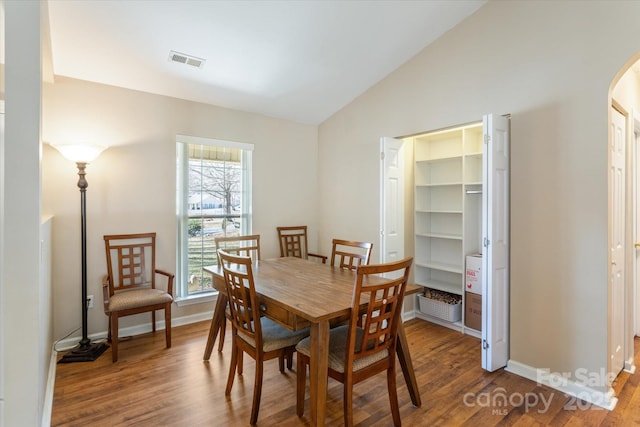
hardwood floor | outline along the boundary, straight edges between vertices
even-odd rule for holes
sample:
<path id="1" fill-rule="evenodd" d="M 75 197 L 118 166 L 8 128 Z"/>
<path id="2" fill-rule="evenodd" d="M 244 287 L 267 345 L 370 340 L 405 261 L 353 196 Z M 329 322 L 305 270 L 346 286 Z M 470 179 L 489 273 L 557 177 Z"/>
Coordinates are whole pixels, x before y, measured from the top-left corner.
<path id="1" fill-rule="evenodd" d="M 245 356 L 244 376 L 236 378 L 231 397 L 224 396 L 231 346 L 227 344 L 223 353 L 214 352 L 209 363 L 202 360 L 208 329 L 207 322 L 173 328 L 173 348 L 165 349 L 163 331 L 120 342 L 119 361 L 112 365 L 110 349 L 95 362 L 57 365 L 51 426 L 248 426 L 253 391 L 254 361 Z M 398 395 L 402 420 L 404 426 L 483 426 L 506 425 L 600 426 L 640 424 L 640 374 L 621 374 L 615 386 L 619 400 L 615 411 L 584 407 L 584 403 L 562 393 L 501 370 L 490 374 L 481 369 L 478 339 L 415 318 L 406 323 L 405 327 L 423 403 L 421 408 L 412 407 L 402 374 L 398 372 Z M 279 374 L 276 360 L 265 363 L 265 377 L 258 426 L 309 426 L 308 388 L 304 418 L 295 415 L 295 371 Z M 354 425 L 389 427 L 392 423 L 384 374 L 357 385 L 354 391 Z M 342 385 L 329 379 L 327 403 L 327 425 L 342 426 Z M 511 404 L 503 406 L 489 404 L 502 393 Z M 538 403 L 528 408 L 521 396 Z M 636 349 L 640 348 L 640 341 L 636 339 Z M 570 410 L 572 403 L 579 408 Z"/>

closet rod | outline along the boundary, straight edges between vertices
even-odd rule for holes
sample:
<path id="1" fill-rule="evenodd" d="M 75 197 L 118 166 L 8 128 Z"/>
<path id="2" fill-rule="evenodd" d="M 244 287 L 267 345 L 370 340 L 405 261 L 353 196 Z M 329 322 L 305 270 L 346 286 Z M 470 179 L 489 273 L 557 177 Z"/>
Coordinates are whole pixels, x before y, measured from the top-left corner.
<path id="1" fill-rule="evenodd" d="M 482 190 L 466 190 L 466 194 L 482 194 Z"/>

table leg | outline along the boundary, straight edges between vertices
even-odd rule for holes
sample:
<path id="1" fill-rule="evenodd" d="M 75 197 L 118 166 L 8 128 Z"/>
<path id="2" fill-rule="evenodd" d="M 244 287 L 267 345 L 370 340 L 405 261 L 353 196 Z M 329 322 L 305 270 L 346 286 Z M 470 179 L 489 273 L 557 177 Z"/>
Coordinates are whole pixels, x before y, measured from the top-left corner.
<path id="1" fill-rule="evenodd" d="M 214 346 L 214 344 L 222 323 L 226 321 L 225 316 L 225 310 L 227 303 L 227 297 L 221 293 L 219 293 L 216 303 L 211 323 L 208 337 L 203 358 L 205 361 L 209 360 L 211 354 Z"/>
<path id="2" fill-rule="evenodd" d="M 409 347 L 406 338 L 402 321 L 400 320 L 398 330 L 398 341 L 396 346 L 396 350 L 398 357 L 413 405 L 417 407 L 421 407 L 421 399 L 409 351 Z"/>
<path id="3" fill-rule="evenodd" d="M 317 427 L 324 426 L 326 410 L 327 389 L 328 377 L 328 358 L 329 336 L 329 321 L 320 321 L 322 322 L 312 324 L 310 330 L 310 374 L 310 399 L 311 425 Z"/>

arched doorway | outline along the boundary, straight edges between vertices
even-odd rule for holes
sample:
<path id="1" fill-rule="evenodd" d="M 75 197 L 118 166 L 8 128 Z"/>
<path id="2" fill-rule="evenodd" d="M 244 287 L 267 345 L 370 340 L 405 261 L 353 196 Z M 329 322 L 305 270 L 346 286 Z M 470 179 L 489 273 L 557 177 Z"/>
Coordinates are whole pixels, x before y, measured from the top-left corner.
<path id="1" fill-rule="evenodd" d="M 608 339 L 608 370 L 612 380 L 623 370 L 631 373 L 635 372 L 634 355 L 634 337 L 640 334 L 640 235 L 640 149 L 638 142 L 640 138 L 640 53 L 623 67 L 612 81 L 609 100 L 609 189 L 609 241 L 611 245 L 608 292 L 609 298 Z M 623 156 L 619 161 L 617 153 Z"/>

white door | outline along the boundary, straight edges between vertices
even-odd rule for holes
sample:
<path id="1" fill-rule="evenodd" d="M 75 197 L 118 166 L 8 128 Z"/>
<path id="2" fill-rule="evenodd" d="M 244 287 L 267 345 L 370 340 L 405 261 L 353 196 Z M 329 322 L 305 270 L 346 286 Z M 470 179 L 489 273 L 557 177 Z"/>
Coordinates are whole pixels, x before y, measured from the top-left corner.
<path id="1" fill-rule="evenodd" d="M 3 313 L 5 312 L 2 279 L 0 279 L 0 426 L 4 419 L 3 408 L 2 406 L 5 399 L 4 388 L 4 380 L 5 376 L 4 369 L 4 334 L 4 326 Z M 0 100 L 0 230 L 4 230 L 4 135 L 5 109 L 4 100 Z M 2 234 L 0 231 L 0 277 L 4 269 L 3 263 L 4 257 L 4 242 Z"/>
<path id="2" fill-rule="evenodd" d="M 633 272 L 634 276 L 633 280 L 634 288 L 634 308 L 633 312 L 634 320 L 634 336 L 640 336 L 640 241 L 640 119 L 636 113 L 634 116 L 634 155 L 632 172 L 634 176 L 633 183 L 633 207 L 632 211 L 634 214 L 633 231 L 634 241 Z"/>
<path id="3" fill-rule="evenodd" d="M 625 312 L 624 308 L 625 280 L 625 167 L 626 121 L 625 116 L 612 107 L 611 114 L 610 157 L 611 161 L 610 178 L 610 208 L 611 228 L 610 232 L 611 238 L 611 258 L 609 294 L 610 307 L 609 332 L 609 347 L 610 357 L 609 372 L 616 375 L 624 368 L 624 328 Z"/>
<path id="4" fill-rule="evenodd" d="M 482 367 L 491 372 L 506 365 L 509 354 L 509 140 L 509 119 L 501 116 L 488 115 L 483 117 L 484 144 L 483 149 L 483 257 L 482 274 L 483 278 L 482 325 Z"/>
<path id="5" fill-rule="evenodd" d="M 381 208 L 380 217 L 381 224 L 380 235 L 380 262 L 389 262 L 404 258 L 404 156 L 403 141 L 387 137 L 383 137 L 380 144 L 381 148 L 380 177 Z"/>

